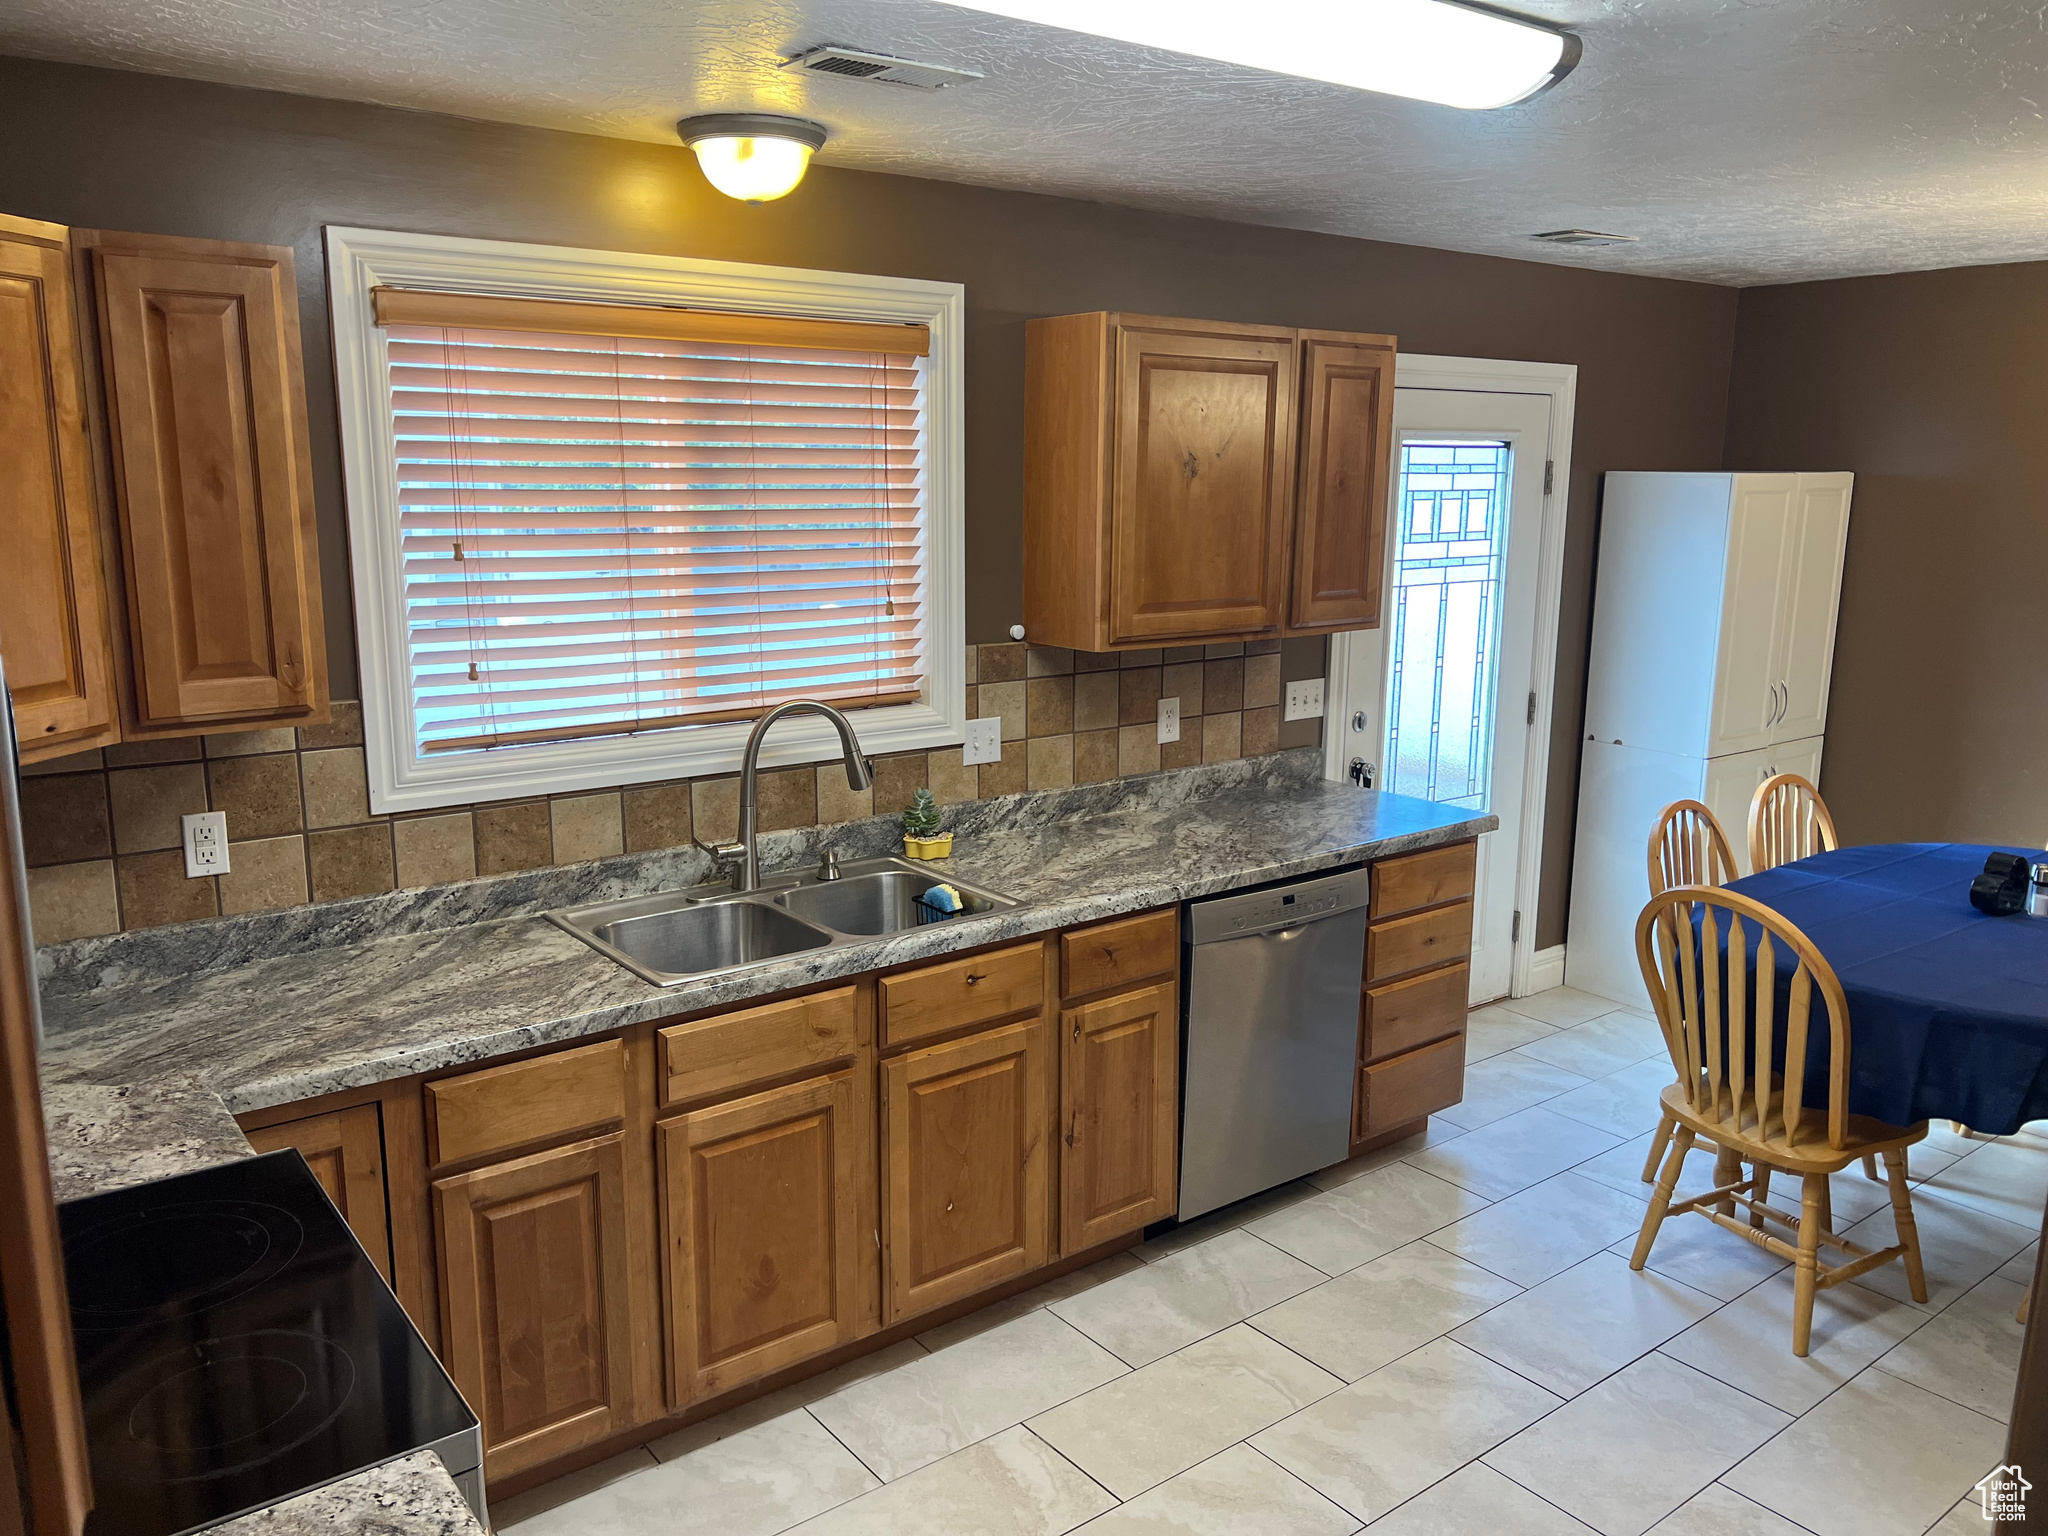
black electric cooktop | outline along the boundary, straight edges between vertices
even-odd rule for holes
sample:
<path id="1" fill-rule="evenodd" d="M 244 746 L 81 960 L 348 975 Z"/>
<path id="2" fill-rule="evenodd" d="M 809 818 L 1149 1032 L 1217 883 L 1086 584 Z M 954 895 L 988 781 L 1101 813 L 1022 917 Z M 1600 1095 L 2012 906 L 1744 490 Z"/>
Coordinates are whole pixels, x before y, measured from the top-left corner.
<path id="1" fill-rule="evenodd" d="M 297 1152 L 287 1150 L 62 1205 L 59 1210 L 95 1497 L 87 1536 L 169 1536 L 207 1526 L 420 1448 L 435 1447 L 458 1476 L 476 1466 L 478 1424 Z"/>

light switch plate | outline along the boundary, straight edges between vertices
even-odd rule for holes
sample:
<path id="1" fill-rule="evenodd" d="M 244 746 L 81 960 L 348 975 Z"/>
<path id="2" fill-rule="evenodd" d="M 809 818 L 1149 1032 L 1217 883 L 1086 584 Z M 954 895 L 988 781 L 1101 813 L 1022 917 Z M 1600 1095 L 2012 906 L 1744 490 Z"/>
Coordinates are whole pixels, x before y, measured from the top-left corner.
<path id="1" fill-rule="evenodd" d="M 963 765 L 972 765 L 1000 762 L 1002 757 L 1001 732 L 1001 717 L 997 716 L 968 721 L 963 749 Z"/>
<path id="2" fill-rule="evenodd" d="M 186 874 L 188 878 L 225 874 L 231 869 L 224 811 L 183 815 L 182 822 Z"/>
<path id="3" fill-rule="evenodd" d="M 1324 679 L 1317 678 L 1293 681 L 1286 685 L 1283 719 L 1288 720 L 1319 718 L 1324 714 Z"/>
<path id="4" fill-rule="evenodd" d="M 1178 697 L 1160 699 L 1158 709 L 1158 726 L 1157 739 L 1160 744 L 1177 742 L 1180 738 L 1180 702 Z"/>

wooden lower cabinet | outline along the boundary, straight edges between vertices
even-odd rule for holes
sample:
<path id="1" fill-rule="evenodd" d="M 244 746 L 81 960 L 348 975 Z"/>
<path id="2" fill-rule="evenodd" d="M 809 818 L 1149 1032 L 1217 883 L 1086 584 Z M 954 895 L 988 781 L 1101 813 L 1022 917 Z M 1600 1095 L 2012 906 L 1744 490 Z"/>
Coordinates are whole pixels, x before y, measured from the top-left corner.
<path id="1" fill-rule="evenodd" d="M 443 1362 L 483 1424 L 487 1476 L 496 1479 L 543 1463 L 629 1427 L 633 1394 L 624 1133 L 616 1132 L 435 1181 L 433 1189 L 439 1245 Z"/>
<path id="2" fill-rule="evenodd" d="M 872 1131 L 856 1122 L 867 1106 L 849 1069 L 679 1115 L 658 1124 L 671 1407 L 716 1394 L 853 1340 L 859 1332 L 859 1271 L 873 1255 L 873 1235 L 860 1222 L 863 1163 L 872 1168 Z"/>
<path id="3" fill-rule="evenodd" d="M 1177 988 L 1170 984 L 1122 994 L 1064 1012 L 1061 1025 L 1062 1085 L 1061 1222 L 1063 1251 L 1075 1252 L 1170 1216 L 1176 1208 L 1177 1182 L 1179 1025 Z"/>
<path id="4" fill-rule="evenodd" d="M 298 1150 L 383 1277 L 390 1282 L 392 1274 L 385 1171 L 379 1106 L 370 1103 L 249 1131 L 246 1138 L 259 1154 L 290 1148 Z"/>
<path id="5" fill-rule="evenodd" d="M 1464 842 L 1380 862 L 1373 866 L 1371 915 L 1368 928 L 1351 1142 L 1354 1154 L 1413 1128 L 1419 1121 L 1462 1100 L 1476 843 Z"/>
<path id="6" fill-rule="evenodd" d="M 973 1293 L 1045 1264 L 1050 1252 L 1050 1144 L 1047 1025 L 1034 1019 L 909 1052 L 882 1063 L 885 1321 L 892 1322 Z"/>

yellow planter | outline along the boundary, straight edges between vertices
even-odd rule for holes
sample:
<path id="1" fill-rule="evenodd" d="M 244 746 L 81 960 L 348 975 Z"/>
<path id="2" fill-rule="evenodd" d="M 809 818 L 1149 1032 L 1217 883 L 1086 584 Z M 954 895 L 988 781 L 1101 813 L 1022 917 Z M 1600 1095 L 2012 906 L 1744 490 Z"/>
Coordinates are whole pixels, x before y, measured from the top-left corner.
<path id="1" fill-rule="evenodd" d="M 953 833 L 947 832 L 928 837 L 919 837 L 906 834 L 904 838 L 904 848 L 907 856 L 914 859 L 929 860 L 949 857 L 952 851 Z"/>

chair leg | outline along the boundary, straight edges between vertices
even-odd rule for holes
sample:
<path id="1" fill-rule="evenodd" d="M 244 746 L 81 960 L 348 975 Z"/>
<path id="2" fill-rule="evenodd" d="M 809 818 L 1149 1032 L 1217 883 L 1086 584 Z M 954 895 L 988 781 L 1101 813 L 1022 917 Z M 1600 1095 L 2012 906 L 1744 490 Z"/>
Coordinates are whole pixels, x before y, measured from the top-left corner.
<path id="1" fill-rule="evenodd" d="M 1823 1212 L 1828 1174 L 1810 1173 L 1804 1177 L 1801 1221 L 1795 1275 L 1793 1354 L 1804 1359 L 1809 1351 L 1813 1309 L 1818 1287 L 1818 1251 L 1819 1235 L 1825 1223 Z"/>
<path id="2" fill-rule="evenodd" d="M 1906 1160 L 1902 1149 L 1890 1149 L 1883 1154 L 1887 1171 L 1897 1237 L 1904 1250 L 1903 1258 L 1911 1296 L 1915 1302 L 1924 1304 L 1928 1299 L 1922 1260 L 1906 1177 Z"/>
<path id="3" fill-rule="evenodd" d="M 1874 1182 L 1885 1183 L 1885 1179 L 1878 1171 L 1877 1159 L 1875 1155 L 1867 1155 L 1861 1160 L 1865 1177 Z"/>
<path id="4" fill-rule="evenodd" d="M 1759 1162 L 1754 1164 L 1754 1185 L 1750 1197 L 1757 1206 L 1768 1201 L 1772 1170 L 1770 1165 Z M 1765 1224 L 1764 1217 L 1752 1207 L 1749 1223 L 1753 1229 L 1762 1230 Z"/>
<path id="5" fill-rule="evenodd" d="M 1717 1150 L 1715 1173 L 1715 1183 L 1717 1187 L 1739 1182 L 1742 1175 L 1741 1157 L 1737 1153 L 1723 1146 Z M 1733 1198 L 1720 1201 L 1717 1207 L 1722 1214 L 1733 1216 L 1735 1208 Z"/>
<path id="6" fill-rule="evenodd" d="M 1642 1175 L 1642 1182 L 1650 1184 L 1654 1181 L 1673 1134 L 1675 1122 L 1669 1115 L 1661 1115 L 1652 1146 L 1646 1159 Z"/>
<path id="7" fill-rule="evenodd" d="M 1694 1142 L 1694 1133 L 1690 1127 L 1679 1126 L 1675 1134 L 1630 1262 L 1631 1269 L 1640 1272 L 1646 1263 L 1656 1236 L 1670 1204 L 1680 1172 Z"/>

